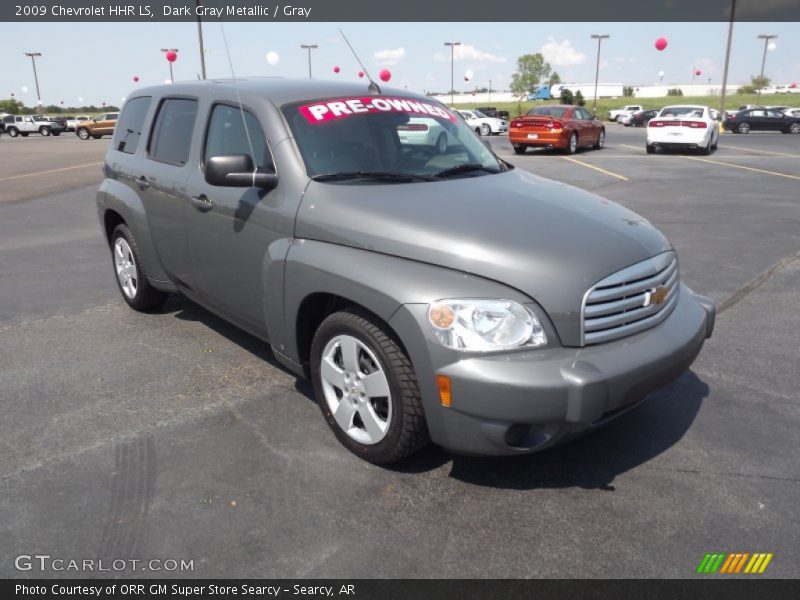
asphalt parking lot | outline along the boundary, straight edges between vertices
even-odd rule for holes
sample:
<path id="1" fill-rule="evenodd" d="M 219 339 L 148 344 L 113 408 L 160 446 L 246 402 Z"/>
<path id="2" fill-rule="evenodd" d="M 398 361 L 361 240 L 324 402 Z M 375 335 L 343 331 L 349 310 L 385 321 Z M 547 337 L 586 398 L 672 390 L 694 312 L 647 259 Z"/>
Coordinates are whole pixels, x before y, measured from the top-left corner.
<path id="1" fill-rule="evenodd" d="M 322 419 L 307 384 L 278 367 L 263 344 L 178 296 L 156 314 L 136 314 L 119 298 L 93 201 L 108 140 L 83 142 L 74 137 L 0 139 L 0 558 L 0 577 L 35 575 L 14 570 L 15 555 L 40 553 L 65 558 L 192 558 L 196 577 L 691 577 L 706 551 L 774 552 L 766 577 L 797 577 L 800 557 L 800 351 L 797 344 L 800 327 L 800 135 L 724 135 L 714 155 L 644 154 L 644 131 L 608 125 L 607 148 L 568 156 L 544 153 L 515 156 L 506 138 L 491 138 L 495 151 L 520 168 L 593 191 L 645 215 L 670 238 L 679 253 L 683 280 L 695 290 L 714 297 L 720 309 L 715 332 L 689 373 L 598 433 L 536 455 L 503 459 L 464 458 L 433 447 L 390 470 L 371 466 L 342 449 Z"/>

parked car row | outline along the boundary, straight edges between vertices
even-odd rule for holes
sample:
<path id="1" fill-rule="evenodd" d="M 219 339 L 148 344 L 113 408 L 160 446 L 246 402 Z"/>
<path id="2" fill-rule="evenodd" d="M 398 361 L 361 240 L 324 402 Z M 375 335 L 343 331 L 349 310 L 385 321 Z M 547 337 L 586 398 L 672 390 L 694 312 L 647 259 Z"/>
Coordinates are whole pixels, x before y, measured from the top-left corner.
<path id="1" fill-rule="evenodd" d="M 37 115 L 5 115 L 0 122 L 0 134 L 5 133 L 14 138 L 19 136 L 26 137 L 32 133 L 44 136 L 58 136 L 63 132 L 74 132 L 81 140 L 98 139 L 104 136 L 113 134 L 118 112 L 101 114 L 95 117 L 84 116 L 51 118 Z"/>
<path id="2" fill-rule="evenodd" d="M 747 134 L 751 131 L 779 131 L 785 134 L 800 134 L 800 109 L 794 109 L 786 108 L 780 111 L 778 107 L 773 108 L 765 107 L 753 107 L 745 110 L 741 110 L 733 114 L 727 114 L 723 124 L 726 129 L 735 133 Z"/>

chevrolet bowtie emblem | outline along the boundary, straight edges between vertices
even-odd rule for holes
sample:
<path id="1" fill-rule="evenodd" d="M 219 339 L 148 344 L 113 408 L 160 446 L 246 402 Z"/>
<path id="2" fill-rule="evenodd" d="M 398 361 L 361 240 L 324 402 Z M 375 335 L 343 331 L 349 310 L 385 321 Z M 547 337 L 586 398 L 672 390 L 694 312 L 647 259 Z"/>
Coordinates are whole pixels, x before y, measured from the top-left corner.
<path id="1" fill-rule="evenodd" d="M 667 295 L 667 289 L 662 286 L 657 286 L 659 287 L 646 291 L 645 298 L 643 303 L 643 307 L 647 307 L 651 305 L 658 305 L 662 304 L 665 300 Z"/>

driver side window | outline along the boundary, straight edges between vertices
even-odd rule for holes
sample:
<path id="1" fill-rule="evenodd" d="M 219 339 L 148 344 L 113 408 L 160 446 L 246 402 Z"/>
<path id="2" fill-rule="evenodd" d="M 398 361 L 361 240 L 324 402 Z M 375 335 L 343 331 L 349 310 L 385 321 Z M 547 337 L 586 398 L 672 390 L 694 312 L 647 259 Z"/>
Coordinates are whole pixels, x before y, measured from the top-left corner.
<path id="1" fill-rule="evenodd" d="M 207 130 L 204 157 L 204 162 L 211 156 L 238 154 L 245 154 L 250 156 L 256 169 L 263 172 L 275 172 L 274 162 L 262 129 L 257 119 L 251 113 L 229 105 L 219 104 L 213 107 Z"/>

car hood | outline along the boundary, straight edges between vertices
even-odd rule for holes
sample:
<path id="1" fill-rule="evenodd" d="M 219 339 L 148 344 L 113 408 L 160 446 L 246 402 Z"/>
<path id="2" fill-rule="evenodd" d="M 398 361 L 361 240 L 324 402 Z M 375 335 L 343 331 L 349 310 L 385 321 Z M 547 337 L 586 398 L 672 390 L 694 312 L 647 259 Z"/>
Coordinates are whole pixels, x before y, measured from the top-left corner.
<path id="1" fill-rule="evenodd" d="M 644 218 L 617 204 L 587 192 L 515 169 L 501 174 L 459 178 L 430 183 L 348 185 L 310 182 L 297 215 L 296 236 L 374 251 L 470 273 L 513 287 L 537 301 L 547 312 L 565 345 L 580 345 L 580 315 L 583 296 L 591 286 L 608 275 L 670 249 L 669 241 Z"/>

